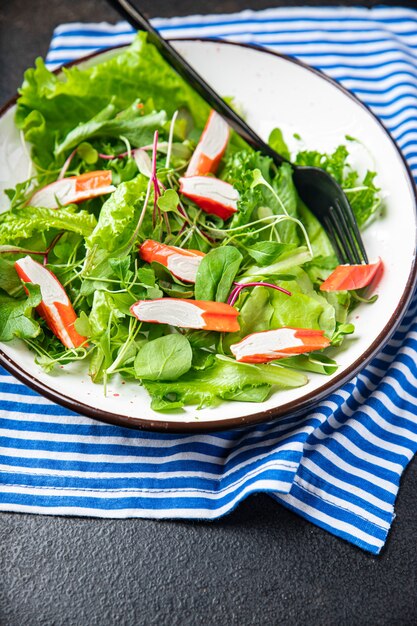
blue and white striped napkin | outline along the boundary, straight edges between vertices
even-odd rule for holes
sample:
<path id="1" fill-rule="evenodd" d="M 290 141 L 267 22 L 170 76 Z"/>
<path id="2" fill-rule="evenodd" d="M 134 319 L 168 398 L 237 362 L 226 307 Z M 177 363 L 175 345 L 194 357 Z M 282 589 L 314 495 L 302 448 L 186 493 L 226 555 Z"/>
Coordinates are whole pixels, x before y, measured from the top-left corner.
<path id="1" fill-rule="evenodd" d="M 317 525 L 375 554 L 381 551 L 394 517 L 394 505 L 402 472 L 417 450 L 417 297 L 393 339 L 362 373 L 302 418 L 288 418 L 255 427 L 208 435 L 172 435 L 141 432 L 101 424 L 62 408 L 42 398 L 0 369 L 0 510 L 7 511 L 107 517 L 184 518 L 214 519 L 228 512 L 250 493 L 262 491 Z M 295 56 L 319 68 L 356 93 L 382 119 L 400 145 L 417 178 L 417 11 L 403 8 L 310 8 L 302 7 L 223 15 L 197 16 L 152 21 L 166 37 L 209 36 L 254 43 Z M 134 33 L 125 23 L 114 24 L 65 24 L 56 28 L 47 59 L 50 68 L 101 48 L 130 42 Z"/>

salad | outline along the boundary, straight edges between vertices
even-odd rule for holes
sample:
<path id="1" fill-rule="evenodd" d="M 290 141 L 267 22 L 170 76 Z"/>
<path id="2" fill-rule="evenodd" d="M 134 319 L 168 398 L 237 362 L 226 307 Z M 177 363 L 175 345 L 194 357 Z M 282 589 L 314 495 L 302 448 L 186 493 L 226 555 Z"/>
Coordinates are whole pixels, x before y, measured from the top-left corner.
<path id="1" fill-rule="evenodd" d="M 59 77 L 49 72 L 40 59 L 26 74 L 17 103 L 16 124 L 31 147 L 32 170 L 27 180 L 7 191 L 11 207 L 0 216 L 0 341 L 23 340 L 34 353 L 35 361 L 47 371 L 83 360 L 92 380 L 106 388 L 111 377 L 121 376 L 132 384 L 143 385 L 149 393 L 153 410 L 177 410 L 186 405 L 212 406 L 227 400 L 262 402 L 276 390 L 307 384 L 309 371 L 326 375 L 336 371 L 335 351 L 354 330 L 349 315 L 358 302 L 373 301 L 364 290 L 381 275 L 382 261 L 360 266 L 340 266 L 323 228 L 297 195 L 289 163 L 277 168 L 270 158 L 257 153 L 227 127 L 226 123 L 174 72 L 141 32 L 128 49 L 89 69 L 69 68 Z M 278 127 L 270 133 L 269 143 L 275 150 L 301 165 L 315 165 L 329 172 L 344 188 L 361 228 L 380 215 L 381 199 L 373 171 L 362 176 L 349 165 L 349 149 L 342 144 L 330 155 L 304 149 L 292 156 Z"/>

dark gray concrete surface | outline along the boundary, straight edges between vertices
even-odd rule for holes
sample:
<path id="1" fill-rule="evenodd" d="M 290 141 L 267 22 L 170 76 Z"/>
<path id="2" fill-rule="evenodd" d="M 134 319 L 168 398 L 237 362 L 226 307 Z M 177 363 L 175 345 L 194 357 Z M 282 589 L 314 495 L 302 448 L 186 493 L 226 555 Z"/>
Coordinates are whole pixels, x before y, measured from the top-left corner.
<path id="1" fill-rule="evenodd" d="M 246 625 L 250 624 L 317 625 L 405 625 L 417 623 L 417 464 L 414 460 L 406 473 L 396 508 L 397 516 L 387 545 L 380 557 L 373 557 L 317 528 L 281 507 L 264 495 L 251 497 L 225 519 L 212 523 L 188 523 L 135 520 L 108 520 L 0 514 L 0 626 L 73 626 L 149 625 Z M 115 20 L 118 16 L 101 0 L 1 0 L 0 5 L 0 105 L 13 94 L 21 79 L 23 70 L 31 64 L 36 56 L 45 54 L 53 27 L 61 22 L 79 20 Z M 239 10 L 249 6 L 244 0 L 176 0 L 141 0 L 141 6 L 150 16 Z M 251 8 L 301 4 L 297 2 L 252 0 Z M 337 4 L 321 1 L 312 4 Z M 378 2 L 363 2 L 367 7 Z M 415 5 L 404 1 L 402 5 Z"/>

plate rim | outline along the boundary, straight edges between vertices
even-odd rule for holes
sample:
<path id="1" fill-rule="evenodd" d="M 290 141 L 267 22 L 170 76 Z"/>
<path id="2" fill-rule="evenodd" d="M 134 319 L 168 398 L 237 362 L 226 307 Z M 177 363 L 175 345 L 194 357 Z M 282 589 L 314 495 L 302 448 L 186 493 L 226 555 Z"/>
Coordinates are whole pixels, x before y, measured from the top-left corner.
<path id="1" fill-rule="evenodd" d="M 405 315 L 417 282 L 417 258 L 414 254 L 408 279 L 400 299 L 393 313 L 383 329 L 364 353 L 341 374 L 336 376 L 322 386 L 321 391 L 314 391 L 305 395 L 302 401 L 294 400 L 283 405 L 248 415 L 210 422 L 188 421 L 170 421 L 147 419 L 117 414 L 87 405 L 55 390 L 33 376 L 0 349 L 0 365 L 22 382 L 48 399 L 68 409 L 98 421 L 118 426 L 148 431 L 176 434 L 211 433 L 255 425 L 283 417 L 295 417 L 311 408 L 353 378 L 386 345 Z M 271 55 L 296 65 L 327 81 L 367 112 L 377 123 L 392 144 L 405 169 L 413 197 L 416 220 L 415 241 L 417 245 L 417 190 L 411 170 L 401 150 L 390 132 L 368 106 L 360 100 L 357 96 L 328 75 L 296 58 L 255 44 L 230 41 L 215 38 L 187 37 L 169 39 L 170 42 L 198 42 L 240 47 Z M 54 75 L 60 73 L 63 68 L 68 68 L 82 63 L 113 50 L 121 50 L 129 44 L 104 48 L 60 66 L 53 71 Z M 0 107 L 0 118 L 16 103 L 19 95 L 17 93 Z"/>

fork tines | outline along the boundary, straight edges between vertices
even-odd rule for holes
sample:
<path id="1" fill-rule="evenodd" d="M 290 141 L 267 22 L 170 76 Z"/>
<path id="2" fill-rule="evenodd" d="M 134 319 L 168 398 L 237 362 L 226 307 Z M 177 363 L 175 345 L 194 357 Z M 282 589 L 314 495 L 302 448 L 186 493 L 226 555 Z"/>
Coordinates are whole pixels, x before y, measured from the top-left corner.
<path id="1" fill-rule="evenodd" d="M 344 264 L 355 264 L 368 263 L 368 259 L 359 231 L 355 217 L 348 202 L 343 207 L 338 198 L 335 198 L 332 206 L 330 206 L 327 215 L 322 217 L 323 222 L 330 240 L 334 248 L 339 261 Z"/>

